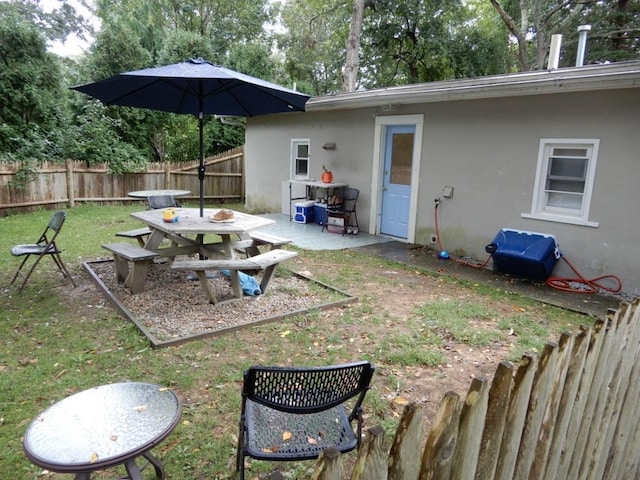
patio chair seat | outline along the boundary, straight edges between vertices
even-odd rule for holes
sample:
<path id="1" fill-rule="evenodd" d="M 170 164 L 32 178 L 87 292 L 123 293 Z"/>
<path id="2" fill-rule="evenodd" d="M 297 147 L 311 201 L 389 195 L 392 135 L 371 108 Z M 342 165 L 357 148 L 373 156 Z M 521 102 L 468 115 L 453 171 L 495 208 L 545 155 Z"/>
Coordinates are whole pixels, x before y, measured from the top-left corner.
<path id="1" fill-rule="evenodd" d="M 51 245 L 26 244 L 22 245 L 17 245 L 11 248 L 11 253 L 13 256 L 34 255 L 40 255 L 46 252 L 46 254 L 61 253 L 61 251 Z"/>
<path id="2" fill-rule="evenodd" d="M 369 387 L 375 368 L 370 362 L 355 362 L 340 365 L 317 367 L 276 367 L 254 366 L 245 371 L 242 394 L 242 404 L 236 464 L 240 479 L 244 479 L 244 458 L 248 456 L 259 460 L 280 461 L 307 460 L 317 458 L 326 448 L 333 447 L 342 452 L 348 452 L 359 446 L 362 434 L 363 418 L 362 404 Z"/>
<path id="3" fill-rule="evenodd" d="M 352 451 L 358 445 L 358 441 L 350 424 L 346 410 L 342 405 L 326 411 L 310 414 L 289 414 L 249 401 L 247 405 L 246 415 L 247 429 L 247 451 L 249 456 L 261 460 L 283 459 L 300 460 L 317 458 L 322 451 L 331 445 L 342 452 Z M 289 438 L 285 442 L 283 439 L 284 434 Z"/>

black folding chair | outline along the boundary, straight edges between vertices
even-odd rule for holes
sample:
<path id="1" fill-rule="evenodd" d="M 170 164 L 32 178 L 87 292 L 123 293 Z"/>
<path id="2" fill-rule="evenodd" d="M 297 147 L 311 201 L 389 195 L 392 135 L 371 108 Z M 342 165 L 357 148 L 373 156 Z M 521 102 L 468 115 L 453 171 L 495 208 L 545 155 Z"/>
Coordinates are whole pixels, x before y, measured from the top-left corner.
<path id="1" fill-rule="evenodd" d="M 31 275 L 40 261 L 46 256 L 50 256 L 53 260 L 63 276 L 69 278 L 74 287 L 77 286 L 71 275 L 64 264 L 60 255 L 61 251 L 57 246 L 55 241 L 63 225 L 67 215 L 64 211 L 54 212 L 44 231 L 35 244 L 23 244 L 12 247 L 11 254 L 16 257 L 25 256 L 14 276 L 10 284 L 11 287 L 20 275 L 24 275 L 24 279 L 19 289 L 19 293 L 24 289 Z M 36 258 L 28 269 L 26 276 L 23 270 L 27 270 L 27 263 L 32 256 Z"/>
<path id="2" fill-rule="evenodd" d="M 274 367 L 254 366 L 245 371 L 242 395 L 242 404 L 236 466 L 240 474 L 240 480 L 244 479 L 244 461 L 246 456 L 260 460 L 273 461 L 291 461 L 317 458 L 324 449 L 334 447 L 341 452 L 349 452 L 360 445 L 363 421 L 362 404 L 369 387 L 375 368 L 369 361 L 331 366 L 299 368 L 295 367 Z M 351 425 L 356 421 L 356 431 Z"/>
<path id="3" fill-rule="evenodd" d="M 176 201 L 175 197 L 168 195 L 155 195 L 147 197 L 148 209 L 160 209 L 174 207 L 181 207 L 180 203 Z"/>
<path id="4" fill-rule="evenodd" d="M 321 230 L 330 229 L 329 226 L 339 226 L 343 235 L 347 232 L 350 227 L 355 227 L 354 233 L 359 232 L 359 227 L 357 218 L 356 207 L 357 201 L 360 193 L 358 189 L 349 187 L 342 188 L 340 193 L 342 201 L 340 205 L 335 209 L 328 205 L 327 212 L 327 219 Z M 339 219 L 337 223 L 331 220 L 333 219 Z"/>

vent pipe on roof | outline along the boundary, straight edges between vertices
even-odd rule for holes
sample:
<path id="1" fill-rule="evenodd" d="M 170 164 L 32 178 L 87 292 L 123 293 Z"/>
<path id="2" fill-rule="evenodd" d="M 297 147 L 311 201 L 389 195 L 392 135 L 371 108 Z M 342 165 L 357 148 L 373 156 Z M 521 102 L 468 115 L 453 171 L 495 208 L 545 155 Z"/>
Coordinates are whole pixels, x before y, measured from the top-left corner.
<path id="1" fill-rule="evenodd" d="M 550 47 L 550 51 L 548 63 L 548 69 L 550 70 L 558 68 L 559 63 L 560 51 L 561 47 L 562 35 L 560 34 L 553 34 L 552 37 Z"/>
<path id="2" fill-rule="evenodd" d="M 578 39 L 578 46 L 576 60 L 576 67 L 583 67 L 586 48 L 587 38 L 588 33 L 591 29 L 591 25 L 580 25 L 577 30 L 579 38 Z"/>

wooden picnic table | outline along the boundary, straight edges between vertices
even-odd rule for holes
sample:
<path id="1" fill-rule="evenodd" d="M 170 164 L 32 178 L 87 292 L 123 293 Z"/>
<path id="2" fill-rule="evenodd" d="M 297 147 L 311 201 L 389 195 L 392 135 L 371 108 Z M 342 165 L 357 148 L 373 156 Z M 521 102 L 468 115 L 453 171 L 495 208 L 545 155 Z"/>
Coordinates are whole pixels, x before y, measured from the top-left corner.
<path id="1" fill-rule="evenodd" d="M 219 259 L 220 269 L 229 270 L 234 296 L 239 298 L 243 296 L 239 278 L 239 271 L 245 267 L 246 259 L 235 258 L 237 250 L 255 251 L 256 240 L 251 237 L 251 233 L 276 222 L 274 220 L 241 212 L 234 212 L 232 220 L 217 222 L 210 220 L 220 209 L 204 209 L 202 218 L 197 208 L 177 208 L 177 222 L 165 222 L 163 218 L 163 210 L 148 210 L 131 213 L 132 217 L 146 224 L 151 232 L 144 244 L 144 249 L 157 253 L 159 256 L 173 259 L 177 256 L 198 254 L 198 258 L 205 259 L 208 263 L 202 263 L 203 268 L 198 270 L 198 260 L 194 265 L 201 282 L 206 280 L 203 269 L 217 269 L 211 266 L 211 259 Z M 216 303 L 207 285 L 203 284 L 211 303 Z M 219 238 L 211 239 L 212 234 Z"/>
<path id="2" fill-rule="evenodd" d="M 155 252 L 164 257 L 173 257 L 184 254 L 189 255 L 198 253 L 206 257 L 223 256 L 230 259 L 235 258 L 235 248 L 242 246 L 241 240 L 249 242 L 250 232 L 275 223 L 274 220 L 240 212 L 235 212 L 232 221 L 214 222 L 209 219 L 221 209 L 204 209 L 202 218 L 199 214 L 199 208 L 177 208 L 177 222 L 164 222 L 163 217 L 163 210 L 148 210 L 131 213 L 132 217 L 146 224 L 152 232 L 145 243 L 144 248 Z M 209 243 L 205 242 L 206 236 L 218 235 L 220 239 Z M 172 243 L 171 248 L 160 244 L 166 239 Z M 234 241 L 236 237 L 241 241 Z"/>

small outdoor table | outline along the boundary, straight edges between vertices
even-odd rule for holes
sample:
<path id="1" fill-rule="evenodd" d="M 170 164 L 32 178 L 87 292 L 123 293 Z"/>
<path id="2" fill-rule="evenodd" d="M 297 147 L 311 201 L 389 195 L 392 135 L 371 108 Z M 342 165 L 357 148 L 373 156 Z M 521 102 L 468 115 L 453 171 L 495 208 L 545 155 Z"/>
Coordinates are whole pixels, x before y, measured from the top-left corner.
<path id="1" fill-rule="evenodd" d="M 336 182 L 329 183 L 313 180 L 289 180 L 289 219 L 293 219 L 292 210 L 292 205 L 295 200 L 306 199 L 310 199 L 315 200 L 312 195 L 312 190 L 317 189 L 324 189 L 327 197 L 335 193 L 336 190 L 348 186 L 347 183 Z M 295 197 L 293 191 L 293 184 L 304 185 L 305 187 L 305 197 Z"/>
<path id="2" fill-rule="evenodd" d="M 26 456 L 35 464 L 50 471 L 75 474 L 75 480 L 90 480 L 92 472 L 117 466 L 124 465 L 130 480 L 142 480 L 141 471 L 150 463 L 155 470 L 157 480 L 165 479 L 163 463 L 151 454 L 150 450 L 165 439 L 177 425 L 181 414 L 181 407 L 177 396 L 169 389 L 153 384 L 133 382 L 123 382 L 95 387 L 70 396 L 56 403 L 41 413 L 32 422 L 24 435 L 23 446 Z M 142 456 L 149 462 L 140 469 L 135 460 Z"/>
<path id="3" fill-rule="evenodd" d="M 190 195 L 192 191 L 186 190 L 160 189 L 156 190 L 149 190 L 133 191 L 128 193 L 129 197 L 145 199 L 152 196 L 166 196 L 177 197 Z"/>

